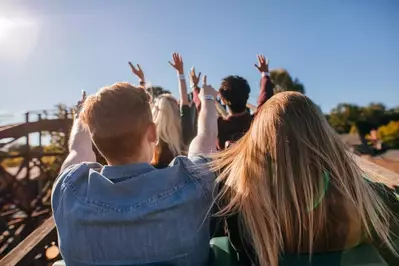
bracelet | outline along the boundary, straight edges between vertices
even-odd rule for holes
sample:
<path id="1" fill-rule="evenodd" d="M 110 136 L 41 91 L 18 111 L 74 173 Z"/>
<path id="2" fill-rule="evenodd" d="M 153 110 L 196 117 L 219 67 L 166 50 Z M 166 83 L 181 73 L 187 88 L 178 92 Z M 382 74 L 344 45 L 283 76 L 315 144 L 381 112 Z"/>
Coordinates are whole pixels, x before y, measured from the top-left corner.
<path id="1" fill-rule="evenodd" d="M 262 73 L 262 77 L 267 76 L 271 75 L 270 74 L 269 72 L 262 72 L 261 75 Z"/>
<path id="2" fill-rule="evenodd" d="M 209 100 L 215 101 L 215 100 L 214 96 L 210 95 L 203 95 L 201 98 L 202 101 Z"/>
<path id="3" fill-rule="evenodd" d="M 183 74 L 179 74 L 178 77 L 180 80 L 185 80 L 185 75 Z"/>

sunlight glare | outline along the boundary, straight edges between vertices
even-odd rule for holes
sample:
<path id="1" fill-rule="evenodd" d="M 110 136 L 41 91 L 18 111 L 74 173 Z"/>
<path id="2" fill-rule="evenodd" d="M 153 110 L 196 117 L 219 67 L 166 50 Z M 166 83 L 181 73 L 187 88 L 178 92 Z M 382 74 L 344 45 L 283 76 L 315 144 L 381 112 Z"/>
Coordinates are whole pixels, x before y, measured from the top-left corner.
<path id="1" fill-rule="evenodd" d="M 38 22 L 25 15 L 26 16 L 8 17 L 4 16 L 0 16 L 0 56 L 4 59 L 8 59 L 15 62 L 22 60 L 26 60 L 33 50 L 37 43 L 40 28 Z"/>
<path id="2" fill-rule="evenodd" d="M 12 30 L 15 25 L 13 22 L 8 19 L 0 17 L 0 41 L 2 38 L 6 38 L 7 36 Z"/>

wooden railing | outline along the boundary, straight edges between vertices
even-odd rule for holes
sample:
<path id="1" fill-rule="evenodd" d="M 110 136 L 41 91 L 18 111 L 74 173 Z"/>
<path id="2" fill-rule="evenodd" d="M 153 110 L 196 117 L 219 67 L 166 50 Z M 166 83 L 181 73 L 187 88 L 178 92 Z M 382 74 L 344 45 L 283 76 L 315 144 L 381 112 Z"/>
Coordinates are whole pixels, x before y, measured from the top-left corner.
<path id="1" fill-rule="evenodd" d="M 57 239 L 55 224 L 52 217 L 48 219 L 8 254 L 0 261 L 0 265 L 4 266 L 25 265 L 40 265 L 38 264 L 32 263 L 39 251 L 41 251 L 46 244 L 48 244 Z M 399 174 L 386 169 L 356 155 L 356 160 L 361 168 L 373 173 L 378 177 L 374 181 L 385 183 L 389 186 L 399 186 Z"/>
<path id="2" fill-rule="evenodd" d="M 57 236 L 55 224 L 53 217 L 50 217 L 41 225 L 35 230 L 31 234 L 12 250 L 0 261 L 0 265 L 4 266 L 25 265 L 40 265 L 40 261 L 44 261 L 48 259 L 44 257 L 45 253 L 44 247 L 52 242 L 57 242 Z M 39 254 L 42 254 L 43 257 L 35 257 Z M 33 263 L 36 259 L 39 263 Z"/>

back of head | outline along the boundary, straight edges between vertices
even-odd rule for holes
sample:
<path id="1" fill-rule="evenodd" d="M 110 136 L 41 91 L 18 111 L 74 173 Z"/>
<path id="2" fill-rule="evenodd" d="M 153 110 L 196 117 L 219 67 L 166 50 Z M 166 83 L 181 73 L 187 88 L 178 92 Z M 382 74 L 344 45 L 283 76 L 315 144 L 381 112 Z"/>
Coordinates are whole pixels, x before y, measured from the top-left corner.
<path id="1" fill-rule="evenodd" d="M 85 101 L 80 115 L 80 119 L 89 129 L 94 144 L 107 161 L 123 161 L 128 158 L 133 158 L 139 156 L 143 151 L 139 148 L 143 148 L 143 141 L 147 133 L 149 127 L 153 125 L 152 116 L 150 108 L 150 96 L 141 88 L 135 87 L 128 83 L 120 82 L 101 89 L 94 95 L 89 96 Z"/>
<path id="2" fill-rule="evenodd" d="M 161 152 L 167 152 L 160 150 L 167 147 L 169 150 L 168 154 L 172 155 L 171 161 L 176 155 L 181 155 L 182 149 L 182 128 L 181 123 L 180 112 L 177 100 L 173 96 L 169 94 L 164 94 L 159 97 L 155 99 L 154 104 L 152 108 L 152 112 L 154 120 L 157 130 L 157 134 L 159 138 L 159 143 L 156 148 L 155 155 L 156 158 L 153 159 L 153 164 L 158 164 L 159 160 L 162 156 Z M 169 162 L 162 162 L 168 164 L 169 164 L 170 160 Z"/>
<path id="3" fill-rule="evenodd" d="M 319 109 L 308 97 L 296 92 L 283 92 L 275 95 L 261 107 L 249 131 L 239 142 L 228 149 L 216 155 L 213 165 L 214 170 L 223 170 L 218 180 L 225 184 L 220 196 L 227 205 L 220 213 L 224 215 L 238 211 L 256 251 L 260 265 L 270 264 L 274 266 L 278 265 L 278 255 L 285 252 L 292 253 L 307 253 L 329 251 L 345 247 L 347 238 L 350 234 L 362 237 L 361 227 L 370 237 L 372 228 L 385 242 L 389 242 L 388 210 L 365 181 L 362 173 Z"/>
<path id="4" fill-rule="evenodd" d="M 230 109 L 234 113 L 241 113 L 245 111 L 250 92 L 250 87 L 247 81 L 243 78 L 239 76 L 228 76 L 223 79 L 219 92 L 223 101 Z"/>

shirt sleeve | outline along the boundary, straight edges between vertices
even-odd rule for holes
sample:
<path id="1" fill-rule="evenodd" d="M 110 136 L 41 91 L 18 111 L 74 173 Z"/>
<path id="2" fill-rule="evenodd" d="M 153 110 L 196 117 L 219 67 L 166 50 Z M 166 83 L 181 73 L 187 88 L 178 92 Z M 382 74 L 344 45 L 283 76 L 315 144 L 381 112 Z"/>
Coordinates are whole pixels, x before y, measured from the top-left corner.
<path id="1" fill-rule="evenodd" d="M 216 181 L 216 175 L 215 173 L 211 171 L 210 166 L 211 159 L 205 156 L 201 156 L 196 155 L 188 157 L 188 158 L 194 165 L 189 171 L 197 178 L 207 192 L 209 192 L 213 193 L 214 189 L 215 179 Z"/>
<path id="2" fill-rule="evenodd" d="M 217 120 L 218 126 L 218 136 L 216 145 L 218 150 L 223 150 L 225 147 L 225 132 L 225 127 L 227 127 L 227 125 L 223 125 L 224 121 L 222 117 L 218 117 L 218 122 Z"/>
<path id="3" fill-rule="evenodd" d="M 260 84 L 260 94 L 258 98 L 257 106 L 257 110 L 269 99 L 273 96 L 274 92 L 274 85 L 271 81 L 270 77 L 266 75 L 264 76 L 262 76 Z"/>

